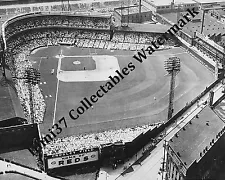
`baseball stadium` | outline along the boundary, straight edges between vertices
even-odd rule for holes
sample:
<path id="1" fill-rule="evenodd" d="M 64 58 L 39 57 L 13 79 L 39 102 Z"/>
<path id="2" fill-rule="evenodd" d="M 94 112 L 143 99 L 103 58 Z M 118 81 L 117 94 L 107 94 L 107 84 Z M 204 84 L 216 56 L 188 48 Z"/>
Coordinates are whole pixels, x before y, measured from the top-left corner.
<path id="1" fill-rule="evenodd" d="M 6 77 L 13 80 L 27 124 L 38 123 L 40 141 L 45 140 L 46 146 L 41 148 L 45 164 L 42 168 L 51 170 L 73 164 L 99 160 L 105 147 L 116 145 L 121 146 L 132 141 L 143 133 L 155 130 L 167 121 L 168 106 L 169 102 L 170 77 L 164 67 L 166 59 L 177 56 L 181 62 L 181 70 L 176 76 L 175 93 L 173 113 L 176 113 L 197 96 L 210 84 L 214 81 L 213 73 L 204 66 L 193 56 L 183 48 L 178 46 L 180 41 L 174 36 L 143 62 L 139 63 L 133 57 L 137 50 L 148 47 L 150 43 L 168 30 L 169 26 L 158 24 L 142 24 L 132 28 L 114 28 L 111 16 L 97 15 L 91 16 L 72 14 L 38 12 L 21 15 L 11 18 L 3 24 L 2 28 L 5 56 L 5 63 L 10 73 Z M 27 69 L 34 69 L 40 76 L 39 80 L 31 85 L 25 80 L 27 76 Z M 117 76 L 116 71 L 123 74 L 118 83 L 113 85 L 109 88 L 106 84 L 111 81 L 109 77 Z M 66 163 L 58 158 L 72 156 L 75 151 L 75 163 Z M 89 99 L 98 91 L 101 97 L 96 100 L 96 96 L 92 98 L 92 103 L 88 102 L 84 105 L 84 98 Z M 130 62 L 135 68 L 129 70 L 126 75 L 123 70 Z M 76 161 L 78 152 L 88 154 L 83 159 Z M 78 112 L 80 118 L 74 118 Z"/>

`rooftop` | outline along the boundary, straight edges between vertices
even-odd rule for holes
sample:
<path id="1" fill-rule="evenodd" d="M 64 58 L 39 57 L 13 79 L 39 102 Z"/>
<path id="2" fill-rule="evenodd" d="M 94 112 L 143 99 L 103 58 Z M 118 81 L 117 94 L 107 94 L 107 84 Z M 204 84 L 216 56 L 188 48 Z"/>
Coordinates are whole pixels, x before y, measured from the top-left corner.
<path id="1" fill-rule="evenodd" d="M 132 6 L 134 7 L 130 7 L 129 10 L 129 14 L 134 14 L 139 13 L 139 6 Z M 127 15 L 128 13 L 128 7 L 122 7 L 123 8 L 122 11 L 122 15 Z M 141 12 L 147 12 L 151 10 L 146 7 L 142 5 L 141 8 Z M 119 7 L 115 9 L 121 16 L 121 7 L 120 7 Z"/>
<path id="2" fill-rule="evenodd" d="M 224 100 L 222 100 L 215 106 L 214 111 L 225 123 L 225 99 L 224 101 L 225 98 L 222 99 Z"/>
<path id="3" fill-rule="evenodd" d="M 224 15 L 225 13 L 225 11 L 221 9 L 216 9 L 214 10 L 209 10 L 213 12 L 213 11 L 218 13 L 220 15 Z"/>
<path id="4" fill-rule="evenodd" d="M 199 3 L 213 3 L 224 2 L 224 0 L 193 0 Z"/>
<path id="5" fill-rule="evenodd" d="M 148 0 L 148 1 L 157 6 L 170 5 L 171 5 L 172 0 Z M 175 0 L 175 4 L 182 4 L 180 3 L 185 4 L 189 4 L 194 3 L 192 4 L 197 3 L 193 0 Z"/>
<path id="6" fill-rule="evenodd" d="M 194 161 L 200 159 L 200 154 L 206 147 L 207 145 L 209 148 L 211 140 L 215 139 L 217 134 L 222 130 L 225 124 L 224 123 L 207 105 L 199 114 L 199 118 L 194 118 L 185 126 L 176 134 L 179 136 L 174 136 L 169 142 L 169 144 L 176 153 L 178 153 L 179 151 L 180 158 L 185 164 L 186 162 L 186 167 L 189 168 Z"/>
<path id="7" fill-rule="evenodd" d="M 128 27 L 125 28 L 127 32 L 128 31 L 144 32 L 159 33 L 165 33 L 170 27 L 170 26 L 158 24 L 138 24 L 138 27 L 136 23 L 130 23 L 129 22 Z M 120 27 L 119 30 L 122 29 L 124 29 Z"/>
<path id="8" fill-rule="evenodd" d="M 225 29 L 225 25 L 223 23 L 216 21 L 214 17 L 210 16 L 209 14 L 205 14 L 204 23 L 204 25 L 203 34 L 208 36 L 208 35 L 210 36 L 214 34 L 218 35 L 216 34 L 224 33 Z M 191 36 L 193 36 L 195 31 L 199 32 L 200 34 L 201 26 L 201 22 L 189 22 L 183 29 L 183 31 Z M 176 23 L 177 19 L 177 14 L 175 13 L 165 13 L 167 14 L 162 14 L 163 16 L 172 22 Z M 198 18 L 202 16 L 202 13 L 199 13 L 194 19 Z"/>

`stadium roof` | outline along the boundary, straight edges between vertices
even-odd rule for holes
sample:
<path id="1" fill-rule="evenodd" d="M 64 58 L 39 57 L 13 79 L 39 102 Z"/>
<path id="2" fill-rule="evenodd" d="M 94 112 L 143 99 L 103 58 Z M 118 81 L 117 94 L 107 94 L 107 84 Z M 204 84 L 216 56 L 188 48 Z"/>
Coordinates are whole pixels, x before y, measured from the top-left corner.
<path id="1" fill-rule="evenodd" d="M 170 5 L 171 5 L 172 0 L 148 0 L 148 1 L 157 6 Z M 182 4 L 180 3 L 185 4 L 191 4 L 191 3 L 195 4 L 196 2 L 193 0 L 175 0 L 175 4 Z"/>
<path id="2" fill-rule="evenodd" d="M 178 154 L 179 151 L 179 153 L 180 159 L 185 163 L 187 168 L 189 168 L 194 161 L 200 159 L 201 159 L 200 155 L 206 147 L 207 145 L 209 150 L 210 148 L 210 143 L 223 128 L 225 124 L 207 105 L 201 112 L 200 111 L 199 118 L 194 118 L 191 120 L 191 124 L 189 123 L 177 133 L 178 135 L 179 136 L 174 136 L 169 142 L 169 144 L 174 151 Z"/>
<path id="3" fill-rule="evenodd" d="M 157 33 L 165 33 L 170 27 L 170 26 L 158 24 L 140 24 L 134 23 L 130 23 L 129 22 L 128 27 L 122 28 L 120 27 L 118 30 L 134 31 L 139 32 L 144 32 L 148 33 L 146 32 Z"/>

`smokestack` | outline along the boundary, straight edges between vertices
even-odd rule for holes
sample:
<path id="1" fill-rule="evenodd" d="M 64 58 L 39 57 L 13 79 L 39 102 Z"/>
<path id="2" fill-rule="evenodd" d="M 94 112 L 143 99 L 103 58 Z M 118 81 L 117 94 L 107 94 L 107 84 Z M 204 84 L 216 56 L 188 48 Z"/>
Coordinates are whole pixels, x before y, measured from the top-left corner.
<path id="1" fill-rule="evenodd" d="M 172 0 L 171 5 L 171 9 L 174 9 L 174 6 L 175 0 Z"/>
<path id="2" fill-rule="evenodd" d="M 141 23 L 141 0 L 139 0 L 139 23 Z"/>

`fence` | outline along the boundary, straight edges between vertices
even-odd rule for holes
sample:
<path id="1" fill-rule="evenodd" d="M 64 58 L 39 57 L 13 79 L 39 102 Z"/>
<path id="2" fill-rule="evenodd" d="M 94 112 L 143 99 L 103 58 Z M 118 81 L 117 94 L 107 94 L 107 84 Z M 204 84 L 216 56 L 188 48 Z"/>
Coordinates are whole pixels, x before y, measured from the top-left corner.
<path id="1" fill-rule="evenodd" d="M 193 38 L 194 37 L 192 37 L 183 31 L 181 30 L 176 34 L 188 43 L 191 44 L 192 44 Z M 165 25 L 173 26 L 174 24 L 174 23 L 170 21 L 161 15 L 157 13 L 156 14 L 156 20 L 162 24 L 167 24 Z"/>
<path id="2" fill-rule="evenodd" d="M 219 79 L 217 80 L 208 87 L 199 95 L 189 103 L 183 108 L 175 115 L 170 119 L 169 119 L 167 123 L 165 123 L 165 128 L 172 124 L 173 123 L 187 110 L 199 100 L 205 95 L 220 82 L 223 80 L 221 79 Z"/>

